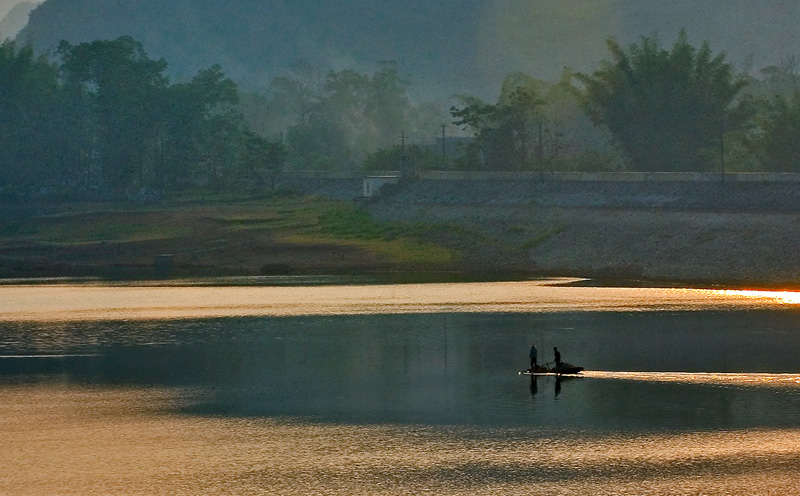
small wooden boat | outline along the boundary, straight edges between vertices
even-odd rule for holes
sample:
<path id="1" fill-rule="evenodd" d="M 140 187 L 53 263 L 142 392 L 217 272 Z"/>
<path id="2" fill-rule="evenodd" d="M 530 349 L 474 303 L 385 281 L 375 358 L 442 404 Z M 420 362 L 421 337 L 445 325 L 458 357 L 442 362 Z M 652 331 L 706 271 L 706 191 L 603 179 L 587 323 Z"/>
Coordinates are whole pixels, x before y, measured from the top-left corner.
<path id="1" fill-rule="evenodd" d="M 526 375 L 577 375 L 584 371 L 584 367 L 577 366 L 567 363 L 562 362 L 560 365 L 550 367 L 547 365 L 534 367 L 519 373 Z"/>

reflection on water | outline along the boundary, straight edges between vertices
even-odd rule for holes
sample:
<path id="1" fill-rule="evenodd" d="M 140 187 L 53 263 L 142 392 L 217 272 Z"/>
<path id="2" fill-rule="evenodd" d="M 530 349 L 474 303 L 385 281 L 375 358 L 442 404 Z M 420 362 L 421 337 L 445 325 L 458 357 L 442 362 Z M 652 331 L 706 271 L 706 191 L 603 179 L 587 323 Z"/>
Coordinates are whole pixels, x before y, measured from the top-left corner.
<path id="1" fill-rule="evenodd" d="M 0 478 L 0 494 L 84 495 L 169 494 L 173 495 L 236 494 L 436 495 L 580 494 L 697 495 L 797 494 L 800 487 L 800 430 L 788 429 L 641 434 L 613 433 L 596 436 L 537 428 L 488 429 L 464 426 L 330 424 L 265 418 L 235 418 L 187 416 L 170 413 L 188 392 L 180 389 L 63 387 L 56 384 L 40 384 L 34 387 L 13 386 L 0 389 L 0 417 L 3 421 L 4 450 L 0 450 L 0 462 L 7 477 Z"/>
<path id="2" fill-rule="evenodd" d="M 800 387 L 800 374 L 790 374 L 720 373 L 638 372 L 588 371 L 583 376 L 588 378 L 626 380 L 650 382 L 665 382 L 689 384 L 702 384 L 728 386 L 735 386 L 786 387 Z"/>
<path id="3" fill-rule="evenodd" d="M 661 288 L 629 288 L 573 287 L 566 285 L 569 279 L 511 282 L 330 286 L 245 287 L 112 285 L 107 284 L 0 286 L 3 301 L 0 321 L 156 320 L 248 316 L 281 316 L 493 312 L 520 313 L 578 311 L 667 311 L 740 309 L 770 309 L 799 302 L 798 293 Z"/>
<path id="4" fill-rule="evenodd" d="M 56 376 L 78 384 L 187 387 L 203 392 L 183 407 L 186 414 L 302 418 L 333 422 L 506 426 L 583 429 L 588 431 L 780 428 L 800 425 L 800 391 L 798 387 L 800 336 L 796 314 L 782 311 L 685 312 L 513 313 L 419 314 L 236 318 L 226 319 L 110 322 L 0 323 L 0 377 L 17 378 Z M 544 376 L 536 385 L 539 393 L 532 404 L 527 378 L 516 375 L 525 366 L 531 341 L 544 350 L 556 343 L 567 361 L 587 367 L 583 379 L 569 381 Z"/>
<path id="5" fill-rule="evenodd" d="M 0 287 L 4 312 L 0 329 L 0 467 L 13 477 L 0 477 L 0 494 L 281 494 L 442 494 L 710 494 L 799 494 L 800 482 L 800 315 L 773 295 L 706 291 L 553 287 L 538 283 L 515 283 L 273 288 L 167 288 L 90 286 Z M 568 362 L 587 367 L 583 378 L 521 377 L 532 342 L 543 352 L 557 345 Z"/>

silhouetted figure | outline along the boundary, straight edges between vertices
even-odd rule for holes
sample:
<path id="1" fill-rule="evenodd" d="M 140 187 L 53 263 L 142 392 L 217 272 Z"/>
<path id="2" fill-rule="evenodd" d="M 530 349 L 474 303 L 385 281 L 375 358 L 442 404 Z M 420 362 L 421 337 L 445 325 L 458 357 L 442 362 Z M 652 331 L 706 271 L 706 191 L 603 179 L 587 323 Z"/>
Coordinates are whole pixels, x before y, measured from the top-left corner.
<path id="1" fill-rule="evenodd" d="M 536 345 L 532 345 L 529 353 L 531 368 L 532 369 L 536 368 L 538 364 L 537 357 L 538 359 L 538 352 L 535 346 Z"/>
<path id="2" fill-rule="evenodd" d="M 562 365 L 561 356 L 560 352 L 558 351 L 557 347 L 554 347 L 554 359 L 556 367 L 557 367 Z"/>

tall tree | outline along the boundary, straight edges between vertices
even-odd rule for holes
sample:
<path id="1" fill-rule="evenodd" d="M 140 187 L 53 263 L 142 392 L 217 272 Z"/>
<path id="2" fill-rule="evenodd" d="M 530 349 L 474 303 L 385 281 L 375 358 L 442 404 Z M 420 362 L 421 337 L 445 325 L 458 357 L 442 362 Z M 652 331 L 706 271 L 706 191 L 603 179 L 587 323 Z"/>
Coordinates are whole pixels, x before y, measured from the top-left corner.
<path id="1" fill-rule="evenodd" d="M 681 31 L 671 50 L 663 49 L 657 37 L 643 37 L 639 43 L 630 45 L 626 51 L 614 38 L 607 41 L 612 60 L 604 62 L 602 67 L 591 75 L 578 75 L 585 88 L 585 107 L 595 123 L 607 128 L 629 160 L 632 169 L 649 171 L 691 171 L 710 170 L 717 167 L 718 161 L 709 157 L 709 150 L 717 150 L 725 132 L 738 127 L 747 119 L 736 107 L 737 97 L 747 82 L 725 60 L 725 53 L 713 55 L 707 42 L 698 49 L 689 44 L 685 31 Z"/>
<path id="2" fill-rule="evenodd" d="M 480 156 L 487 168 L 505 170 L 529 170 L 533 168 L 537 158 L 541 157 L 541 138 L 543 119 L 543 106 L 545 102 L 542 97 L 539 81 L 521 74 L 514 74 L 506 78 L 497 104 L 488 104 L 478 99 L 462 96 L 463 107 L 450 109 L 455 124 L 472 130 L 475 134 Z"/>
<path id="3" fill-rule="evenodd" d="M 385 61 L 380 63 L 380 69 L 371 75 L 364 104 L 364 113 L 373 126 L 375 143 L 380 149 L 397 144 L 398 137 L 408 126 L 408 115 L 411 104 L 407 93 L 410 83 L 401 77 L 398 71 L 398 64 L 394 61 Z"/>
<path id="4" fill-rule="evenodd" d="M 341 129 L 357 159 L 378 149 L 392 146 L 398 143 L 404 130 L 408 132 L 408 116 L 411 104 L 407 94 L 409 83 L 400 76 L 395 61 L 385 61 L 380 64 L 379 70 L 370 75 L 358 73 L 352 70 L 332 71 L 328 74 L 323 87 L 323 109 L 330 121 Z"/>
<path id="5" fill-rule="evenodd" d="M 240 115 L 234 111 L 234 105 L 238 103 L 239 97 L 236 84 L 225 76 L 220 66 L 216 65 L 199 72 L 190 82 L 171 85 L 167 92 L 168 98 L 166 111 L 163 121 L 163 130 L 162 183 L 169 186 L 200 179 L 220 183 L 224 182 L 228 172 L 238 165 L 238 151 L 242 144 L 246 127 Z"/>
<path id="6" fill-rule="evenodd" d="M 800 92 L 794 92 L 788 97 L 781 95 L 775 95 L 771 101 L 764 101 L 764 111 L 757 118 L 757 130 L 749 140 L 750 148 L 755 152 L 761 168 L 768 171 L 777 172 L 800 172 Z"/>
<path id="7" fill-rule="evenodd" d="M 226 76 L 218 65 L 202 70 L 189 82 L 170 85 L 164 73 L 167 65 L 164 60 L 151 60 L 139 43 L 128 36 L 111 41 L 98 41 L 72 46 L 64 41 L 58 51 L 62 61 L 61 72 L 70 100 L 71 113 L 77 119 L 76 128 L 81 130 L 77 158 L 83 157 L 85 176 L 95 176 L 92 182 L 118 192 L 133 187 L 167 187 L 204 182 L 221 186 L 238 179 L 244 172 L 243 161 L 247 150 L 248 131 L 242 117 L 233 109 L 239 98 L 237 86 Z"/>
<path id="8" fill-rule="evenodd" d="M 278 108 L 289 109 L 295 116 L 294 124 L 287 128 L 287 144 L 290 161 L 300 167 L 342 168 L 355 165 L 375 150 L 399 144 L 403 131 L 412 132 L 410 118 L 413 107 L 407 93 L 409 83 L 399 75 L 397 64 L 393 62 L 382 62 L 378 70 L 371 74 L 362 74 L 353 70 L 329 71 L 319 85 L 315 78 L 304 73 L 297 73 L 292 77 L 279 77 L 272 81 L 273 99 Z"/>
<path id="9" fill-rule="evenodd" d="M 8 40 L 0 43 L 0 183 L 17 187 L 27 187 L 35 183 L 43 184 L 47 179 L 52 180 L 59 162 L 57 142 L 61 135 L 57 119 L 53 118 L 59 95 L 56 66 L 43 57 L 36 58 L 30 46 L 19 48 L 15 42 Z"/>
<path id="10" fill-rule="evenodd" d="M 145 53 L 141 44 L 130 37 L 122 37 L 113 41 L 95 41 L 74 46 L 66 42 L 61 43 L 57 52 L 62 60 L 61 71 L 66 84 L 77 99 L 92 109 L 90 122 L 84 123 L 96 142 L 90 154 L 97 159 L 102 182 L 107 188 L 118 189 L 136 185 L 142 186 L 146 185 L 153 166 L 153 152 L 158 141 L 159 121 L 164 115 L 166 108 L 165 92 L 168 84 L 167 77 L 163 74 L 168 64 L 163 60 L 151 60 Z"/>

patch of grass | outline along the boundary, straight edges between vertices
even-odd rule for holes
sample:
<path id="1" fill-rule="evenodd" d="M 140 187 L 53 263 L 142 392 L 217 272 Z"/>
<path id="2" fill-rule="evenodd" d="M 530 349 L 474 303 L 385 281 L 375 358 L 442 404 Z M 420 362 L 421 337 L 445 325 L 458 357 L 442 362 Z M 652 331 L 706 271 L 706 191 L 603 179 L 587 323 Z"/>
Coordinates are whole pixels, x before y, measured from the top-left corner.
<path id="1" fill-rule="evenodd" d="M 744 231 L 743 230 L 741 237 L 745 240 L 750 241 L 757 238 L 760 234 L 758 230 L 753 229 L 749 229 Z"/>
<path id="2" fill-rule="evenodd" d="M 378 239 L 333 239 L 321 236 L 303 235 L 298 234 L 280 238 L 283 242 L 301 245 L 315 244 L 320 245 L 347 246 L 359 248 L 382 257 L 391 263 L 430 264 L 440 264 L 453 262 L 458 259 L 457 253 L 445 247 L 408 238 L 402 238 L 390 240 Z"/>
<path id="3" fill-rule="evenodd" d="M 386 228 L 378 222 L 372 219 L 367 211 L 345 205 L 331 205 L 329 208 L 319 214 L 318 221 L 318 227 L 319 231 L 328 235 L 341 238 L 370 239 L 380 239 L 386 234 Z"/>
<path id="4" fill-rule="evenodd" d="M 711 242 L 715 240 L 716 240 L 716 235 L 714 233 L 710 232 L 705 232 L 697 235 L 695 239 L 695 243 L 698 244 L 703 244 Z"/>
<path id="5" fill-rule="evenodd" d="M 185 206 L 208 205 L 231 204 L 243 204 L 248 202 L 298 197 L 297 193 L 287 190 L 274 190 L 276 191 L 265 190 L 257 194 L 250 193 L 230 192 L 223 192 L 200 189 L 189 189 L 170 194 L 169 204 L 176 206 L 185 205 Z"/>
<path id="6" fill-rule="evenodd" d="M 391 261 L 397 263 L 428 264 L 444 264 L 454 262 L 459 258 L 457 252 L 442 246 L 410 239 L 400 239 L 390 242 L 382 242 L 372 247 L 372 250 L 385 256 Z"/>
<path id="7" fill-rule="evenodd" d="M 456 225 L 434 225 L 422 223 L 379 222 L 373 219 L 368 211 L 343 202 L 331 202 L 327 201 L 314 204 L 317 217 L 317 224 L 292 236 L 281 238 L 295 242 L 309 242 L 328 243 L 359 247 L 384 258 L 393 263 L 438 264 L 452 262 L 458 258 L 457 252 L 441 243 L 443 237 L 451 236 L 455 233 L 462 237 L 465 231 L 463 227 Z"/>
<path id="8" fill-rule="evenodd" d="M 39 228 L 32 240 L 41 242 L 68 245 L 75 245 L 105 241 L 116 242 L 134 242 L 191 237 L 200 220 L 196 217 L 165 212 L 108 211 L 72 212 L 38 218 Z"/>
<path id="9" fill-rule="evenodd" d="M 526 251 L 532 249 L 548 240 L 552 237 L 562 232 L 566 229 L 566 226 L 560 226 L 555 228 L 546 230 L 541 232 L 537 235 L 529 239 L 523 243 L 519 247 L 520 249 Z"/>
<path id="10" fill-rule="evenodd" d="M 523 234 L 526 230 L 526 228 L 522 226 L 510 226 L 505 229 L 506 234 Z"/>
<path id="11" fill-rule="evenodd" d="M 69 225 L 58 226 L 54 229 L 50 229 L 42 235 L 42 239 L 46 241 L 61 244 L 84 244 L 104 241 L 115 242 L 131 242 L 181 238 L 191 236 L 193 230 L 190 226 L 174 225 L 166 225 L 155 226 L 147 224 L 131 223 L 121 223 L 117 224 L 90 224 L 81 226 Z"/>
<path id="12" fill-rule="evenodd" d="M 8 224 L 0 225 L 0 237 L 22 237 L 35 235 L 38 231 L 38 226 L 33 222 L 12 222 Z"/>
<path id="13" fill-rule="evenodd" d="M 398 235 L 426 237 L 432 234 L 443 235 L 461 235 L 471 233 L 466 227 L 458 224 L 444 223 L 408 222 L 397 222 L 389 225 L 388 232 Z"/>
<path id="14" fill-rule="evenodd" d="M 178 245 L 214 251 L 218 245 L 225 264 L 253 265 L 255 256 L 262 265 L 264 254 L 246 247 L 275 241 L 300 245 L 331 246 L 331 253 L 337 253 L 335 247 L 358 248 L 362 255 L 352 254 L 357 261 L 361 257 L 368 264 L 382 263 L 430 266 L 447 264 L 460 259 L 460 250 L 474 241 L 479 235 L 457 224 L 442 224 L 383 222 L 373 219 L 368 210 L 351 203 L 318 197 L 282 196 L 243 199 L 240 195 L 206 195 L 196 191 L 155 204 L 133 206 L 123 202 L 69 204 L 48 215 L 30 219 L 33 229 L 15 219 L 0 225 L 0 236 L 9 239 L 29 232 L 28 241 L 39 244 L 69 248 L 69 257 L 81 252 L 82 247 L 102 242 L 125 243 L 152 241 L 141 245 L 146 254 L 136 252 L 139 248 L 133 243 L 124 251 L 110 253 L 121 258 L 117 262 L 148 255 L 163 242 L 174 251 Z M 213 257 L 207 256 L 203 263 L 219 263 Z M 333 265 L 342 263 L 333 258 Z"/>

